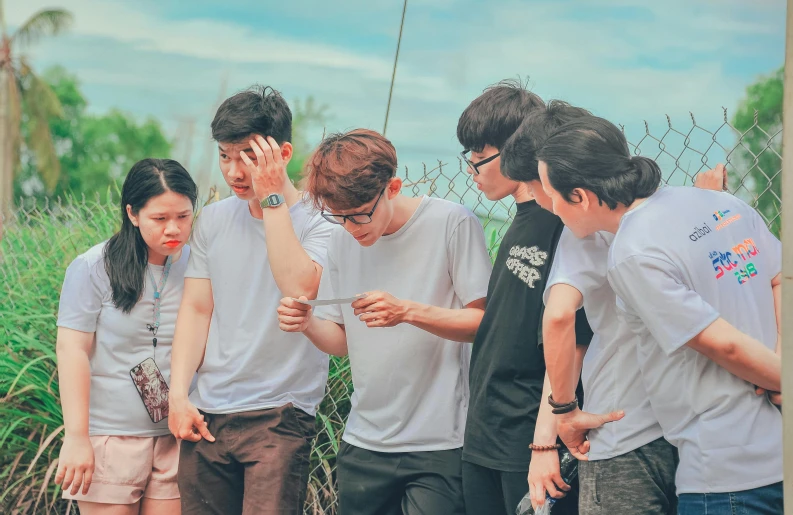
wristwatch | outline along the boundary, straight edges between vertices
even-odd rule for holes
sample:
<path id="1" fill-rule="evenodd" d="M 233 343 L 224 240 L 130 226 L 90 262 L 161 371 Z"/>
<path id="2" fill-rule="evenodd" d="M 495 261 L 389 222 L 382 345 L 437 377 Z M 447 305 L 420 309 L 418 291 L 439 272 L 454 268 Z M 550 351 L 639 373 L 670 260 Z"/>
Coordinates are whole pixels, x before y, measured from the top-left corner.
<path id="1" fill-rule="evenodd" d="M 260 201 L 260 207 L 265 208 L 277 207 L 285 203 L 285 197 L 281 194 L 271 194 L 266 197 Z"/>

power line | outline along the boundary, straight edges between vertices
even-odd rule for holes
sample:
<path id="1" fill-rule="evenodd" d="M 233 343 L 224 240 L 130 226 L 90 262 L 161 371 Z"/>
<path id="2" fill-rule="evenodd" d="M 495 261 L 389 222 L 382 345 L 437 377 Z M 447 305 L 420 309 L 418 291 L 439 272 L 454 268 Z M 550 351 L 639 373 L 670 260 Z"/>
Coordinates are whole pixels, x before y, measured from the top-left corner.
<path id="1" fill-rule="evenodd" d="M 394 85 L 398 59 L 402 36 L 404 23 L 407 4 L 408 0 L 404 0 L 402 15 L 397 46 L 396 51 L 392 75 L 386 112 L 383 133 L 385 137 L 387 127 Z"/>

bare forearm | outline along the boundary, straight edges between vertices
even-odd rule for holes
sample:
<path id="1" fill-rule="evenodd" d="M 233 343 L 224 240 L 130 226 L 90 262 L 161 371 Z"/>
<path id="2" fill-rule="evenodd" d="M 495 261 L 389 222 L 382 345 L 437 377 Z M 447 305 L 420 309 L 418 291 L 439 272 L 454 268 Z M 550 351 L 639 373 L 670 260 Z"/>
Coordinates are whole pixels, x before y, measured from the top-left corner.
<path id="1" fill-rule="evenodd" d="M 741 332 L 722 319 L 718 319 L 701 333 L 687 344 L 733 374 L 759 387 L 775 392 L 779 392 L 781 388 L 781 359 L 778 355 L 760 342 Z"/>
<path id="2" fill-rule="evenodd" d="M 405 322 L 444 339 L 460 342 L 473 342 L 475 336 L 481 322 L 484 313 L 483 309 L 471 307 L 456 309 L 441 308 L 410 301 L 408 301 Z"/>
<path id="3" fill-rule="evenodd" d="M 781 361 L 777 355 L 758 341 L 744 335 L 740 342 L 736 342 L 736 350 L 723 356 L 718 356 L 714 358 L 717 363 L 732 373 L 757 386 L 776 392 L 781 391 Z"/>
<path id="4" fill-rule="evenodd" d="M 544 381 L 537 420 L 535 430 L 533 443 L 540 445 L 551 445 L 556 443 L 557 435 L 556 417 L 552 412 L 552 408 L 548 402 L 548 397 L 551 392 L 551 385 L 547 372 Z"/>
<path id="5" fill-rule="evenodd" d="M 89 426 L 90 385 L 91 379 L 90 364 L 88 355 L 83 349 L 58 348 L 57 352 L 60 396 L 66 433 L 75 436 L 88 436 Z"/>
<path id="6" fill-rule="evenodd" d="M 202 360 L 206 346 L 211 318 L 211 313 L 203 313 L 198 311 L 192 306 L 183 304 L 179 310 L 175 334 L 172 346 L 171 363 L 171 379 L 170 390 L 172 398 L 183 399 L 187 397 L 191 381 Z"/>
<path id="7" fill-rule="evenodd" d="M 346 334 L 344 327 L 332 321 L 313 317 L 308 321 L 308 326 L 304 332 L 307 338 L 321 351 L 334 356 L 345 356 L 348 352 Z"/>
<path id="8" fill-rule="evenodd" d="M 294 231 L 289 210 L 285 203 L 276 208 L 266 208 L 263 212 L 263 219 L 268 259 L 273 276 L 282 295 L 297 298 L 304 296 L 310 299 L 316 298 L 321 272 L 317 265 L 306 252 Z"/>
<path id="9" fill-rule="evenodd" d="M 575 397 L 575 392 L 580 374 L 580 366 L 576 357 L 575 311 L 558 315 L 554 315 L 547 309 L 543 321 L 543 345 L 547 371 L 555 402 L 566 403 L 572 401 Z"/>

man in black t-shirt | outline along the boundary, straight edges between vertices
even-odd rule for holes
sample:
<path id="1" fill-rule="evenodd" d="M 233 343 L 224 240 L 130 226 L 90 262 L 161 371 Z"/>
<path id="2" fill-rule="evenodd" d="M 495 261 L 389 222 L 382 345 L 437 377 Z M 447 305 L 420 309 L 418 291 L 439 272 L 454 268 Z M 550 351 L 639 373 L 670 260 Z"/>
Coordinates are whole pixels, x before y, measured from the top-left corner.
<path id="1" fill-rule="evenodd" d="M 457 133 L 472 180 L 489 200 L 494 201 L 513 196 L 517 210 L 514 220 L 502 239 L 489 283 L 485 313 L 474 343 L 470 371 L 470 398 L 463 451 L 463 487 L 467 514 L 472 515 L 513 515 L 517 505 L 528 490 L 527 477 L 531 455 L 529 444 L 551 445 L 556 442 L 555 428 L 535 439 L 535 426 L 545 383 L 545 365 L 541 343 L 542 297 L 556 246 L 563 227 L 560 219 L 536 203 L 527 184 L 509 179 L 502 174 L 500 151 L 528 114 L 537 109 L 546 109 L 543 100 L 516 83 L 502 82 L 487 90 L 470 104 L 459 120 Z M 577 514 L 577 497 L 574 491 L 554 506 L 554 514 Z M 576 327 L 577 343 L 587 345 L 592 334 L 581 309 Z M 550 462 L 554 461 L 558 477 L 558 456 L 555 450 L 539 451 Z M 560 488 L 549 493 L 561 498 L 568 488 L 559 477 L 554 481 Z M 565 105 L 566 109 L 575 110 L 571 117 L 585 111 Z"/>

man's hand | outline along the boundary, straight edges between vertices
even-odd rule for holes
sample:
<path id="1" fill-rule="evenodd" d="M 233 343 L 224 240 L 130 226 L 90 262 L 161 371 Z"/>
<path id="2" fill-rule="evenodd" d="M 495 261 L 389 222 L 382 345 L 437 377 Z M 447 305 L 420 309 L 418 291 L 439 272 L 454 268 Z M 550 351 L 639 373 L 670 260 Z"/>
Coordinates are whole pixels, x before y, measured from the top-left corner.
<path id="1" fill-rule="evenodd" d="M 694 186 L 698 188 L 719 191 L 727 191 L 728 187 L 728 176 L 726 166 L 720 163 L 713 169 L 701 173 L 697 175 L 694 182 Z"/>
<path id="2" fill-rule="evenodd" d="M 244 152 L 240 151 L 241 158 L 246 165 L 251 176 L 253 189 L 257 199 L 261 200 L 272 194 L 283 194 L 287 178 L 285 167 L 280 148 L 276 141 L 269 135 L 266 139 L 257 134 L 249 143 L 251 148 L 256 156 L 257 160 L 255 164 Z"/>
<path id="3" fill-rule="evenodd" d="M 565 414 L 557 415 L 557 428 L 558 434 L 573 456 L 582 461 L 589 461 L 586 455 L 590 449 L 590 443 L 586 438 L 589 430 L 601 427 L 607 423 L 617 421 L 624 417 L 624 411 L 618 411 L 607 414 L 593 414 L 582 411 L 576 407 L 576 410 Z"/>
<path id="4" fill-rule="evenodd" d="M 530 464 L 528 478 L 529 489 L 531 496 L 532 507 L 536 510 L 545 503 L 546 497 L 546 491 L 552 498 L 559 499 L 564 497 L 571 487 L 564 482 L 561 476 L 558 452 L 554 451 L 533 451 Z"/>
<path id="5" fill-rule="evenodd" d="M 202 438 L 212 442 L 216 441 L 214 437 L 209 431 L 207 423 L 194 405 L 187 400 L 179 400 L 169 397 L 169 409 L 168 424 L 170 432 L 179 440 L 185 440 L 193 442 L 199 442 Z"/>
<path id="6" fill-rule="evenodd" d="M 367 296 L 352 303 L 354 310 L 354 314 L 369 327 L 392 327 L 405 322 L 409 311 L 409 306 L 408 302 L 398 299 L 388 293 L 380 291 L 368 292 Z"/>
<path id="7" fill-rule="evenodd" d="M 92 445 L 87 435 L 72 436 L 67 433 L 60 453 L 55 480 L 55 484 L 61 485 L 64 492 L 70 492 L 72 496 L 78 494 L 82 485 L 82 495 L 87 494 L 92 482 L 95 465 L 95 458 Z"/>
<path id="8" fill-rule="evenodd" d="M 306 330 L 312 315 L 312 306 L 299 302 L 289 297 L 281 299 L 280 304 L 277 310 L 280 330 L 287 332 L 302 332 Z M 307 300 L 306 296 L 301 296 L 299 300 Z"/>
<path id="9" fill-rule="evenodd" d="M 756 388 L 756 393 L 759 397 L 759 395 L 767 395 L 768 399 L 774 404 L 781 407 L 782 405 L 782 394 L 779 392 L 774 392 L 768 391 L 762 388 Z"/>

